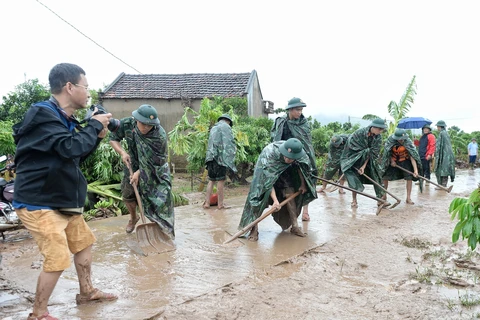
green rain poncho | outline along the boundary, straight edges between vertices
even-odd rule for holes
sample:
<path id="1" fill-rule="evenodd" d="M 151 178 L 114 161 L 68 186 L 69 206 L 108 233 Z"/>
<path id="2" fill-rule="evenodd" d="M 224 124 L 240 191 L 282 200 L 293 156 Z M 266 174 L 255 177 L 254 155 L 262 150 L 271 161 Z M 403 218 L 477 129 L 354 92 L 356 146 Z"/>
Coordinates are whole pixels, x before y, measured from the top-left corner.
<path id="1" fill-rule="evenodd" d="M 285 141 L 291 138 L 296 138 L 302 142 L 303 147 L 309 158 L 312 170 L 312 174 L 316 176 L 318 172 L 316 165 L 314 148 L 313 147 L 311 135 L 311 129 L 310 124 L 303 114 L 297 119 L 292 120 L 288 118 L 288 114 L 276 118 L 275 122 L 271 130 L 271 136 L 272 142 L 276 141 L 285 140 Z M 312 181 L 316 184 L 317 179 L 312 177 Z M 289 128 L 285 128 L 286 125 Z"/>
<path id="2" fill-rule="evenodd" d="M 234 172 L 237 172 L 237 170 L 234 162 L 236 153 L 236 146 L 235 142 L 230 125 L 224 121 L 220 120 L 213 126 L 210 132 L 209 136 L 205 163 L 211 161 L 215 160 L 218 164 L 218 165 L 226 167 L 230 169 Z"/>
<path id="3" fill-rule="evenodd" d="M 329 145 L 329 150 L 325 166 L 324 179 L 331 179 L 340 168 L 340 162 L 343 151 L 347 141 L 348 141 L 349 135 L 347 134 L 339 134 L 338 136 L 343 141 L 338 147 L 334 145 L 331 141 Z"/>
<path id="4" fill-rule="evenodd" d="M 381 135 L 368 135 L 371 126 L 367 126 L 367 127 L 356 130 L 349 138 L 341 156 L 341 168 L 348 183 L 349 187 L 361 192 L 364 190 L 364 184 L 373 184 L 369 180 L 362 175 L 359 175 L 356 169 L 359 169 L 369 159 L 368 163 L 365 168 L 364 173 L 375 181 L 381 185 L 382 183 L 381 179 L 382 173 L 379 162 L 380 158 L 379 154 L 382 142 Z M 374 184 L 375 191 L 378 198 L 384 195 L 385 192 Z"/>
<path id="5" fill-rule="evenodd" d="M 142 201 L 145 216 L 149 218 L 152 222 L 156 222 L 164 232 L 170 235 L 173 240 L 175 236 L 174 229 L 174 205 L 172 191 L 170 172 L 167 160 L 167 136 L 165 130 L 160 126 L 155 127 L 144 136 L 135 125 L 134 131 L 134 135 L 136 147 L 134 154 L 135 158 L 139 163 L 140 176 L 139 177 L 139 191 Z"/>
<path id="6" fill-rule="evenodd" d="M 259 217 L 267 206 L 270 198 L 270 194 L 274 184 L 282 173 L 291 166 L 298 166 L 300 169 L 305 180 L 307 191 L 306 193 L 298 195 L 295 199 L 297 211 L 297 217 L 300 213 L 302 207 L 317 198 L 315 187 L 308 175 L 311 169 L 310 162 L 307 154 L 303 157 L 291 164 L 285 163 L 283 156 L 279 150 L 280 145 L 285 141 L 279 141 L 268 144 L 262 151 L 255 166 L 253 178 L 239 225 L 239 229 L 243 228 Z M 281 210 L 273 214 L 275 221 L 285 230 L 291 226 L 289 215 L 285 205 Z M 301 180 L 298 175 L 294 175 L 294 188 L 296 192 L 301 184 Z M 284 200 L 281 193 L 276 190 L 277 197 L 279 202 Z"/>
<path id="7" fill-rule="evenodd" d="M 395 146 L 399 146 L 401 145 L 398 140 L 394 140 L 393 135 L 388 137 L 387 141 L 385 143 L 383 155 L 382 160 L 382 172 L 385 173 L 390 165 L 392 156 L 392 148 Z M 421 162 L 420 157 L 416 148 L 411 139 L 407 137 L 404 141 L 403 144 L 409 155 L 411 157 L 416 161 L 418 173 L 420 174 L 422 171 L 422 166 Z M 397 175 L 393 177 L 393 180 L 397 180 L 404 179 L 403 174 L 404 172 L 400 169 L 396 170 Z M 420 179 L 413 177 L 414 182 Z M 420 185 L 420 191 L 422 191 L 422 182 Z M 405 161 L 411 161 L 409 159 Z"/>
<path id="8" fill-rule="evenodd" d="M 435 158 L 435 174 L 438 182 L 441 183 L 441 177 L 446 177 L 450 176 L 451 182 L 453 182 L 455 178 L 455 158 L 448 133 L 445 129 L 440 129 L 438 137 L 436 141 Z"/>

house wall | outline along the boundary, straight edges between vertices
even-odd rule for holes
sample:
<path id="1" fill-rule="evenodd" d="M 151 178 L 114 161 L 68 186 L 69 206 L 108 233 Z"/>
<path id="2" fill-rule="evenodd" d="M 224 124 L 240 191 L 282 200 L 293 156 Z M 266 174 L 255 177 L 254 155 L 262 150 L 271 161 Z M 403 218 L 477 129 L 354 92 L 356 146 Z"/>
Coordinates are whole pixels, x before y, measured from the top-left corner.
<path id="1" fill-rule="evenodd" d="M 247 100 L 248 100 L 249 115 L 255 117 L 266 117 L 269 115 L 264 111 L 263 104 L 263 98 L 261 93 L 260 88 L 258 77 L 255 76 L 253 80 L 250 84 L 250 88 L 248 88 Z"/>

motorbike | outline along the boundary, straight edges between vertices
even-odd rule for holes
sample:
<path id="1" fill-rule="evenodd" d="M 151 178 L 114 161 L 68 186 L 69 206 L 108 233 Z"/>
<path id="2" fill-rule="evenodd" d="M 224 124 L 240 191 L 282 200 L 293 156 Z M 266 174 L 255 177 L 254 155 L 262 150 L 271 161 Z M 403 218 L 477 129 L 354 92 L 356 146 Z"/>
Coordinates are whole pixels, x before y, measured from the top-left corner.
<path id="1" fill-rule="evenodd" d="M 21 223 L 12 205 L 14 189 L 14 179 L 7 180 L 0 176 L 0 234 L 5 241 L 4 231 L 14 229 L 18 229 Z M 11 171 L 14 170 L 14 164 L 9 164 L 4 167 L 0 169 L 0 175 L 7 171 Z M 0 164 L 6 160 L 12 160 L 4 156 L 0 156 Z"/>

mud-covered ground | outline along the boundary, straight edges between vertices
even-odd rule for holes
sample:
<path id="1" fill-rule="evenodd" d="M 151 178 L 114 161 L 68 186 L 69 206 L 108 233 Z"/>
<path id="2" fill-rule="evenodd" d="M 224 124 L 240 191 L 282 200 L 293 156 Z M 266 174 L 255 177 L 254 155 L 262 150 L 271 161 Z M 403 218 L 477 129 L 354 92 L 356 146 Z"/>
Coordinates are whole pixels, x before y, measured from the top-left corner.
<path id="1" fill-rule="evenodd" d="M 235 280 L 188 299 L 175 299 L 164 304 L 154 316 L 139 315 L 138 319 L 356 319 L 480 319 L 480 255 L 467 249 L 466 241 L 451 243 L 451 235 L 456 222 L 450 219 L 448 208 L 454 197 L 467 197 L 480 182 L 480 169 L 475 170 L 458 170 L 452 193 L 435 190 L 433 185 L 427 186 L 421 195 L 415 187 L 412 196 L 415 205 L 405 205 L 405 189 L 402 181 L 392 183 L 389 189 L 403 201 L 393 210 L 383 210 L 377 217 L 374 212 L 375 203 L 368 199 L 359 197 L 359 209 L 349 209 L 351 194 L 340 195 L 336 192 L 321 195 L 311 206 L 310 214 L 312 221 L 303 223 L 303 227 L 306 231 L 316 223 L 323 228 L 328 240 L 279 262 L 246 275 L 241 275 Z M 0 313 L 6 319 L 17 319 L 18 311 L 31 308 L 33 292 L 15 286 L 15 279 L 8 279 L 11 261 L 15 256 L 36 250 L 32 241 L 0 243 L 0 248 L 6 253 L 0 265 Z M 15 306 L 5 302 L 7 294 L 22 295 Z M 227 195 L 245 197 L 245 189 Z M 199 203 L 201 195 L 192 193 L 190 197 Z M 265 230 L 265 224 L 260 223 L 260 238 Z M 372 193 L 372 189 L 368 186 L 365 191 Z M 122 317 L 112 315 L 111 320 Z M 32 269 L 41 267 L 33 264 Z"/>

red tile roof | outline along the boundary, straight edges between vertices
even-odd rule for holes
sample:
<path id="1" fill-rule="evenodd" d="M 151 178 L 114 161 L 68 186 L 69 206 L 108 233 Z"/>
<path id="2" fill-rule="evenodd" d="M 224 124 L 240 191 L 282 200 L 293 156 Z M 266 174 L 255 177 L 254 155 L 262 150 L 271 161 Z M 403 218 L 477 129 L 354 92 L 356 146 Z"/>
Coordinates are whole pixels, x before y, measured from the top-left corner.
<path id="1" fill-rule="evenodd" d="M 247 92 L 249 82 L 255 71 L 249 73 L 204 74 L 149 74 L 131 75 L 123 73 L 119 75 L 115 81 L 106 88 L 101 99 L 127 99 L 125 98 L 158 99 L 193 98 L 203 99 L 205 97 L 220 96 L 227 97 L 244 96 Z"/>

